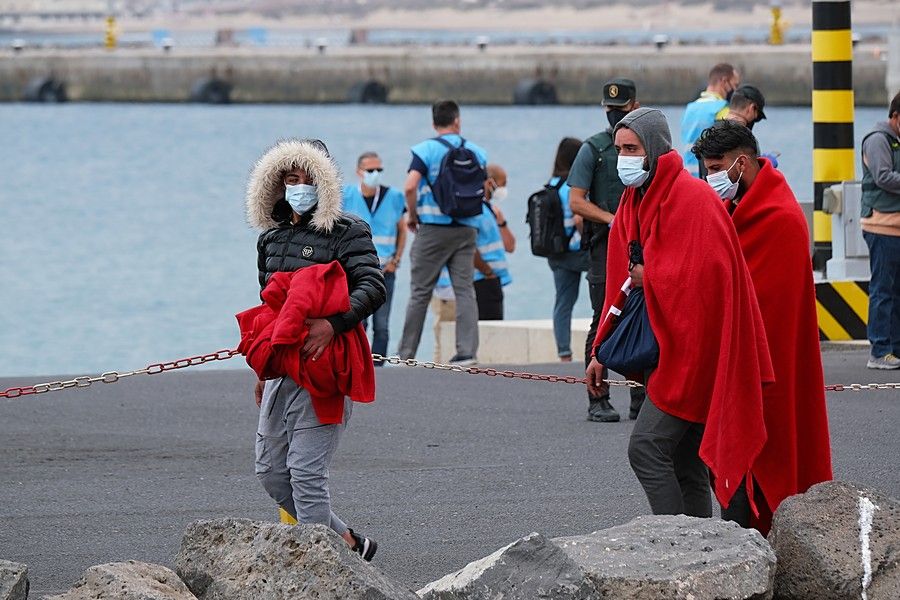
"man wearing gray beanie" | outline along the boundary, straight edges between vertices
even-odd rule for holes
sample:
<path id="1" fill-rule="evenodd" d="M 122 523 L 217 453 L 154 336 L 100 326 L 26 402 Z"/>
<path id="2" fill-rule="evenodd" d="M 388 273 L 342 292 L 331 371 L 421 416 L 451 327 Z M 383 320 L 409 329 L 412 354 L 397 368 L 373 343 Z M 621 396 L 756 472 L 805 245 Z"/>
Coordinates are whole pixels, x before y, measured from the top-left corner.
<path id="1" fill-rule="evenodd" d="M 615 326 L 622 292 L 642 287 L 647 316 L 660 351 L 655 366 L 622 374 L 643 381 L 648 394 L 635 423 L 628 449 L 630 463 L 646 494 L 653 513 L 710 517 L 709 470 L 715 479 L 715 494 L 725 507 L 749 472 L 766 439 L 762 410 L 762 386 L 773 381 L 772 367 L 759 308 L 733 223 L 717 195 L 704 181 L 691 176 L 685 169 L 680 154 L 673 150 L 666 117 L 658 109 L 642 108 L 628 114 L 615 128 L 615 146 L 619 153 L 617 168 L 625 190 L 609 236 L 606 301 L 607 323 L 597 331 L 587 375 L 587 386 L 597 388 L 601 384 L 602 366 L 597 360 L 597 349 Z"/>

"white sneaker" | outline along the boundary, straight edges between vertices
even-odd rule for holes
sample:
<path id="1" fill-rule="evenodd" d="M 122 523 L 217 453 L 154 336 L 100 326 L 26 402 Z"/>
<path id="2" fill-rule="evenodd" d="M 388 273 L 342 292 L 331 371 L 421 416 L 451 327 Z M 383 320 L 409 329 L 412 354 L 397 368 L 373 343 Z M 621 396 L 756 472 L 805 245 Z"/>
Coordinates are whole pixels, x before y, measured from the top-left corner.
<path id="1" fill-rule="evenodd" d="M 888 370 L 893 370 L 900 369 L 900 358 L 891 353 L 879 358 L 872 356 L 871 355 L 867 363 L 867 368 L 871 369 Z"/>

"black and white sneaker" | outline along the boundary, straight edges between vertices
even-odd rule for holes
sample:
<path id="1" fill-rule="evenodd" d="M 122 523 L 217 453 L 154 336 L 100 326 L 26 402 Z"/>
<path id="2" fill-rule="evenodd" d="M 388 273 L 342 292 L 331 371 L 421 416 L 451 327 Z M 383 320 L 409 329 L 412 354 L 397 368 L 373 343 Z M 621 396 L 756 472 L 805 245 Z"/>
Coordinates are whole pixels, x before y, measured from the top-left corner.
<path id="1" fill-rule="evenodd" d="M 454 355 L 449 361 L 450 365 L 466 367 L 473 366 L 477 364 L 477 359 L 472 356 Z"/>
<path id="2" fill-rule="evenodd" d="M 374 556 L 377 550 L 377 543 L 373 540 L 364 536 L 359 535 L 352 530 L 348 528 L 348 531 L 356 542 L 352 549 L 354 551 L 358 553 L 365 561 L 370 562 Z"/>

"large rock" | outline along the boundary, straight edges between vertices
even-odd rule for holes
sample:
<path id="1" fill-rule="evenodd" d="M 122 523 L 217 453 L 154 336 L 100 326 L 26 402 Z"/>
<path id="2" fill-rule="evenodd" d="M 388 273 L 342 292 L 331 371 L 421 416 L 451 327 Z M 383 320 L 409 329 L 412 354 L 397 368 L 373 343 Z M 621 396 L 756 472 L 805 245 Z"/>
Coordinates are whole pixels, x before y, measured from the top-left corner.
<path id="1" fill-rule="evenodd" d="M 689 600 L 762 599 L 771 598 L 776 556 L 767 542 L 757 531 L 743 529 L 732 523 L 714 519 L 701 519 L 680 515 L 640 517 L 626 524 L 586 535 L 560 538 L 554 540 L 585 572 L 597 589 L 598 597 L 622 599 L 680 599 Z"/>
<path id="2" fill-rule="evenodd" d="M 586 600 L 596 597 L 594 587 L 577 564 L 555 544 L 538 533 L 533 533 L 484 558 L 473 562 L 462 569 L 433 582 L 418 592 L 419 596 L 426 600 L 531 600 L 535 599 L 572 600 Z"/>
<path id="3" fill-rule="evenodd" d="M 27 600 L 29 589 L 29 581 L 27 575 L 27 566 L 23 564 L 4 560 L 0 560 L 0 600 Z"/>
<path id="4" fill-rule="evenodd" d="M 130 560 L 125 562 L 116 562 L 93 566 L 86 570 L 82 578 L 68 591 L 60 595 L 44 598 L 47 600 L 197 600 L 173 571 L 163 566 Z"/>
<path id="5" fill-rule="evenodd" d="M 176 571 L 195 595 L 202 600 L 274 600 L 304 598 L 354 600 L 418 600 L 413 592 L 388 578 L 350 549 L 344 540 L 330 529 L 321 525 L 292 526 L 239 519 L 220 519 L 211 521 L 196 521 L 187 527 L 176 562 Z"/>
<path id="6" fill-rule="evenodd" d="M 897 600 L 900 596 L 900 502 L 873 490 L 862 488 L 846 483 L 834 481 L 814 485 L 806 493 L 790 497 L 782 502 L 775 515 L 769 538 L 778 558 L 775 591 L 777 598 L 829 600 L 866 597 L 870 600 Z"/>

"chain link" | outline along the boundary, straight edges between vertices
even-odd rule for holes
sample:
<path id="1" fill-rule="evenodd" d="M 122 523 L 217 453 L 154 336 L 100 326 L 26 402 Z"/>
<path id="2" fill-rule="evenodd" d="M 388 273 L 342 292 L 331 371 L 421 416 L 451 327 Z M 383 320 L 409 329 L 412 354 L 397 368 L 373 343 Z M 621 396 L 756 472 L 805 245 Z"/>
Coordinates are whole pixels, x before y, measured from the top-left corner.
<path id="1" fill-rule="evenodd" d="M 105 372 L 97 376 L 82 376 L 64 381 L 56 381 L 19 387 L 13 387 L 0 392 L 0 398 L 17 398 L 17 397 L 63 390 L 75 387 L 85 388 L 97 383 L 115 383 L 125 378 L 144 374 L 151 375 L 214 361 L 227 360 L 240 353 L 236 350 L 226 349 L 213 353 L 186 358 L 168 362 L 151 364 L 142 369 L 124 372 L 112 371 Z"/>
<path id="2" fill-rule="evenodd" d="M 64 381 L 55 381 L 18 387 L 12 387 L 0 392 L 0 398 L 14 398 L 74 388 L 85 388 L 97 383 L 111 384 L 136 375 L 152 375 L 216 361 L 228 360 L 240 353 L 235 349 L 224 349 L 216 352 L 165 362 L 152 364 L 142 369 L 122 372 L 114 371 L 105 372 L 97 376 L 82 376 Z M 494 377 L 574 385 L 586 383 L 586 379 L 582 377 L 501 370 L 488 367 L 465 366 L 412 359 L 403 359 L 398 356 L 385 356 L 378 354 L 372 354 L 373 360 L 395 365 Z M 825 386 L 825 391 L 834 392 L 880 390 L 900 390 L 900 383 L 875 383 L 833 384 Z M 609 386 L 634 388 L 643 386 L 639 383 L 631 380 L 618 380 L 604 379 Z"/>
<path id="3" fill-rule="evenodd" d="M 851 391 L 881 390 L 900 389 L 900 383 L 875 383 L 861 384 L 856 383 L 852 384 L 834 384 L 825 386 L 825 391 L 832 391 L 836 392 Z"/>
<path id="4" fill-rule="evenodd" d="M 575 384 L 586 384 L 586 378 L 582 377 L 522 372 L 507 370 L 499 370 L 492 368 L 485 368 L 438 363 L 429 361 L 418 361 L 414 359 L 403 359 L 398 356 L 385 356 L 378 354 L 372 354 L 373 358 L 376 362 L 382 361 L 388 364 L 439 370 L 478 375 L 554 383 Z M 606 379 L 602 380 L 611 386 L 632 387 L 644 387 L 640 383 L 630 380 L 616 380 Z"/>

